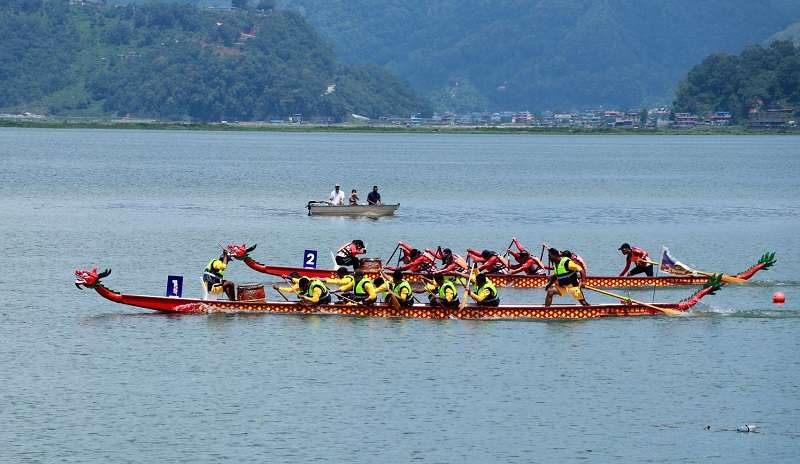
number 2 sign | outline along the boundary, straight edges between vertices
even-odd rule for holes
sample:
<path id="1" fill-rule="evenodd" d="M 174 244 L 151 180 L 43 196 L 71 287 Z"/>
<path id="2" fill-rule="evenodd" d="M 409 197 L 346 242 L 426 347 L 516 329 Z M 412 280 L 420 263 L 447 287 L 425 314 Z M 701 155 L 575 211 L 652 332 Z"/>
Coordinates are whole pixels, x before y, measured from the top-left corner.
<path id="1" fill-rule="evenodd" d="M 307 268 L 316 269 L 317 265 L 317 258 L 318 254 L 316 250 L 305 250 L 303 258 L 303 268 Z"/>

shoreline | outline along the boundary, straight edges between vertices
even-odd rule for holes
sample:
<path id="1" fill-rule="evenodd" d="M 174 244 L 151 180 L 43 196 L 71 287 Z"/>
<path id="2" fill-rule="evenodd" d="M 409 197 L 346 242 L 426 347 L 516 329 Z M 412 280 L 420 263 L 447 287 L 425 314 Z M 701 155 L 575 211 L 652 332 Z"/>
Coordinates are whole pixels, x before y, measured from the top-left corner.
<path id="1" fill-rule="evenodd" d="M 96 129 L 174 130 L 199 131 L 266 132 L 351 133 L 468 134 L 577 135 L 695 135 L 699 136 L 730 135 L 800 135 L 800 128 L 764 129 L 752 129 L 736 126 L 710 127 L 706 126 L 683 129 L 650 129 L 604 128 L 535 127 L 513 126 L 403 126 L 335 124 L 331 125 L 301 124 L 197 123 L 161 122 L 81 121 L 59 120 L 43 120 L 39 121 L 0 119 L 0 128 Z"/>

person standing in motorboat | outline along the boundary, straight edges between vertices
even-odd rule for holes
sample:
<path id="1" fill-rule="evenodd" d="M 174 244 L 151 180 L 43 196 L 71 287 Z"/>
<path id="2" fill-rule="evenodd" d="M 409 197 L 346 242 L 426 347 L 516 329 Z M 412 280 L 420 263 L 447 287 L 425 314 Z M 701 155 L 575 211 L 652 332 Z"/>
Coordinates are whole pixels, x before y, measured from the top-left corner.
<path id="1" fill-rule="evenodd" d="M 341 185 L 337 183 L 334 188 L 329 197 L 329 201 L 332 206 L 344 206 L 344 193 L 341 189 Z"/>

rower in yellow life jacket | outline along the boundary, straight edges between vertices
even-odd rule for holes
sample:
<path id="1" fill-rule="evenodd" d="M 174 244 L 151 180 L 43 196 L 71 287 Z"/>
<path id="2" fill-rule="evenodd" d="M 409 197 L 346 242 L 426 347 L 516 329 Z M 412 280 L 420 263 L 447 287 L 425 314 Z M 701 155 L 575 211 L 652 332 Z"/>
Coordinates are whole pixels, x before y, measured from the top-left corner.
<path id="1" fill-rule="evenodd" d="M 218 293 L 220 287 L 229 299 L 233 302 L 236 298 L 235 282 L 224 279 L 224 274 L 230 259 L 230 254 L 224 249 L 219 258 L 215 258 L 209 261 L 203 272 L 203 283 L 209 293 Z"/>
<path id="2" fill-rule="evenodd" d="M 460 303 L 458 296 L 457 288 L 454 282 L 440 274 L 435 274 L 433 283 L 426 284 L 426 289 L 429 293 L 429 300 L 432 305 L 440 305 L 446 307 L 458 307 Z"/>
<path id="3" fill-rule="evenodd" d="M 336 272 L 337 274 L 337 278 L 329 278 L 325 279 L 325 283 L 332 284 L 340 286 L 336 291 L 339 292 L 348 292 L 352 290 L 355 285 L 355 281 L 353 275 L 351 275 L 347 268 L 343 267 L 339 267 Z"/>
<path id="4" fill-rule="evenodd" d="M 551 306 L 553 296 L 557 294 L 561 296 L 568 294 L 585 306 L 589 305 L 581 289 L 582 285 L 580 281 L 581 273 L 583 267 L 572 261 L 569 257 L 561 256 L 559 250 L 551 247 L 548 251 L 549 258 L 553 266 L 553 274 L 545 288 L 547 292 L 545 302 L 545 306 Z"/>
<path id="5" fill-rule="evenodd" d="M 376 287 L 372 281 L 372 280 L 365 276 L 362 271 L 355 271 L 353 275 L 355 284 L 352 294 L 352 299 L 364 305 L 370 305 L 376 302 L 378 295 L 376 291 Z"/>
<path id="6" fill-rule="evenodd" d="M 327 287 L 323 281 L 319 279 L 311 279 L 304 277 L 298 281 L 300 291 L 298 295 L 301 300 L 314 304 L 329 304 L 331 301 L 331 296 Z"/>
<path id="7" fill-rule="evenodd" d="M 376 293 L 384 295 L 383 302 L 390 302 L 392 293 L 401 306 L 413 306 L 413 290 L 411 284 L 403 278 L 403 271 L 395 270 L 390 278 L 379 278 L 383 281 L 376 289 Z M 378 284 L 378 279 L 374 282 Z"/>
<path id="8" fill-rule="evenodd" d="M 490 279 L 488 279 L 485 273 L 480 273 L 476 275 L 472 274 L 469 280 L 475 284 L 471 290 L 469 288 L 466 292 L 467 296 L 473 299 L 478 305 L 485 306 L 498 306 L 500 301 L 496 287 Z"/>

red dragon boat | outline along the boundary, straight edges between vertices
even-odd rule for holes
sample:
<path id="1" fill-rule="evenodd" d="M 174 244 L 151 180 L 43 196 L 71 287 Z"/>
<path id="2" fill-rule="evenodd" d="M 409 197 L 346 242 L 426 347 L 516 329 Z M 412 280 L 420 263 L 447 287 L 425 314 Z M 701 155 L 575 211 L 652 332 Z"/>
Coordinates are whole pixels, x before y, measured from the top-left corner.
<path id="1" fill-rule="evenodd" d="M 628 276 L 587 276 L 584 283 L 589 286 L 611 288 L 662 287 L 701 285 L 707 282 L 710 276 L 701 275 L 683 276 L 634 277 Z M 336 271 L 327 269 L 314 269 L 269 265 L 258 262 L 250 257 L 249 253 L 255 249 L 257 245 L 249 247 L 243 245 L 230 245 L 226 248 L 234 258 L 242 261 L 253 270 L 263 273 L 276 276 L 286 276 L 293 272 L 312 278 L 336 278 Z M 488 276 L 497 287 L 528 288 L 544 288 L 550 277 L 545 275 L 505 274 L 488 274 Z M 758 262 L 747 270 L 734 276 L 739 279 L 748 280 L 759 271 L 769 269 L 776 261 L 774 252 L 767 252 L 760 258 Z M 412 282 L 420 282 L 425 274 L 419 273 L 406 273 L 406 278 Z M 365 275 L 373 279 L 379 276 L 379 272 L 365 269 Z"/>
<path id="2" fill-rule="evenodd" d="M 100 280 L 110 275 L 111 269 L 98 273 L 96 268 L 91 270 L 75 270 L 75 286 L 91 288 L 105 298 L 117 303 L 173 314 L 244 313 L 340 315 L 363 317 L 443 319 L 487 320 L 518 319 L 586 319 L 603 317 L 648 316 L 663 314 L 658 308 L 675 311 L 685 312 L 697 304 L 704 296 L 712 294 L 723 286 L 719 278 L 709 279 L 702 288 L 688 298 L 676 303 L 657 303 L 646 305 L 626 300 L 616 303 L 586 306 L 574 305 L 559 305 L 547 307 L 540 305 L 502 305 L 495 307 L 469 305 L 463 308 L 447 308 L 419 303 L 409 307 L 396 307 L 386 304 L 376 304 L 369 306 L 337 303 L 324 305 L 312 305 L 290 301 L 281 302 L 262 299 L 245 301 L 207 300 L 126 294 L 117 292 L 104 286 Z"/>

